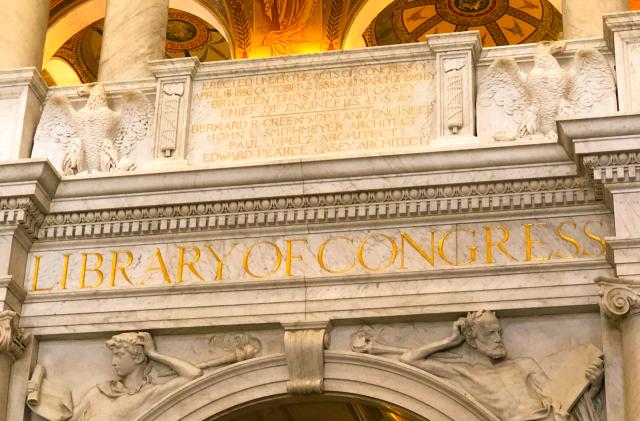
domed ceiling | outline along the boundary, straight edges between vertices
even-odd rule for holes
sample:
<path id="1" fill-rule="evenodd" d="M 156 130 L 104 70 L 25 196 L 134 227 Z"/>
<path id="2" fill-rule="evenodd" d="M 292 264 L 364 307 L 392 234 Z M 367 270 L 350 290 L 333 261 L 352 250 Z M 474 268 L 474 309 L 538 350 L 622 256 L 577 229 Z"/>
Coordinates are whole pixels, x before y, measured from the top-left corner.
<path id="1" fill-rule="evenodd" d="M 386 45 L 424 41 L 431 34 L 479 29 L 484 46 L 526 43 L 558 38 L 562 28 L 561 13 L 549 2 L 558 0 L 285 0 L 172 0 L 172 4 L 185 7 L 170 10 L 165 56 L 171 58 L 192 56 L 204 61 L 224 60 L 234 58 L 251 58 L 335 50 L 341 49 L 346 38 L 361 37 L 359 43 L 369 46 Z M 55 53 L 51 60 L 68 64 L 82 83 L 96 80 L 103 26 L 103 14 L 86 21 L 84 28 L 61 39 L 66 41 Z M 50 0 L 50 26 L 82 6 L 92 2 L 104 4 L 104 0 Z M 356 32 L 351 28 L 357 17 L 361 22 Z M 367 9 L 376 9 L 373 14 L 363 13 Z"/>
<path id="2" fill-rule="evenodd" d="M 167 38 L 165 44 L 165 58 L 197 57 L 202 61 L 226 60 L 232 58 L 229 45 L 220 32 L 198 17 L 182 11 L 170 9 L 167 30 Z M 54 58 L 62 59 L 69 63 L 76 72 L 83 83 L 94 82 L 97 77 L 104 21 L 102 18 L 76 34 L 70 39 L 55 53 Z"/>
<path id="3" fill-rule="evenodd" d="M 537 42 L 543 40 L 557 40 L 562 30 L 562 18 L 560 13 L 548 0 L 396 0 L 383 10 L 368 27 L 364 34 L 366 46 L 387 45 L 424 41 L 429 35 L 460 31 L 479 30 L 484 46 L 494 46 Z"/>

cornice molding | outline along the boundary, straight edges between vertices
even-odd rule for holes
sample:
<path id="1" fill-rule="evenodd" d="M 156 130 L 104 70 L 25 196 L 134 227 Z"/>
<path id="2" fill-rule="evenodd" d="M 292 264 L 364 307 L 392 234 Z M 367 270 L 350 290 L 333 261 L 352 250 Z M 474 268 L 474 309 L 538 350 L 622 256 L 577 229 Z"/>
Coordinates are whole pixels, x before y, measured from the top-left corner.
<path id="1" fill-rule="evenodd" d="M 586 155 L 582 157 L 583 166 L 592 173 L 593 180 L 598 182 L 610 184 L 613 183 L 625 183 L 629 182 L 640 181 L 640 150 L 636 151 L 614 152 Z"/>
<path id="2" fill-rule="evenodd" d="M 22 227 L 26 233 L 34 239 L 41 225 L 45 218 L 39 207 L 33 199 L 29 197 L 24 196 L 20 197 L 12 197 L 0 198 L 0 227 Z"/>
<path id="3" fill-rule="evenodd" d="M 485 213 L 575 206 L 593 204 L 597 202 L 596 194 L 582 177 L 552 177 L 537 179 L 389 189 L 368 191 L 364 190 L 307 195 L 298 195 L 190 203 L 174 205 L 52 213 L 45 216 L 37 234 L 38 240 L 57 240 L 91 238 L 103 238 L 181 232 L 251 228 L 292 225 L 319 224 L 354 221 L 391 220 L 416 216 Z"/>

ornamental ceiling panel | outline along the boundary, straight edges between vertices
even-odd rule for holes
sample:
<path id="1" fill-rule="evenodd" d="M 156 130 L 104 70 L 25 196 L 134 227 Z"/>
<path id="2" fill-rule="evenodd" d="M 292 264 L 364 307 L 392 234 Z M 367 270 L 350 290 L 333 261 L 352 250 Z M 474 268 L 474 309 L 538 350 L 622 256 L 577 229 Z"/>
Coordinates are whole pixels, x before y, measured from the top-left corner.
<path id="1" fill-rule="evenodd" d="M 388 45 L 424 41 L 428 35 L 471 30 L 479 30 L 484 46 L 509 45 L 558 39 L 562 30 L 562 18 L 560 12 L 547 0 L 396 0 L 383 10 L 371 23 L 363 35 L 367 46 Z"/>
<path id="2" fill-rule="evenodd" d="M 225 60 L 232 58 L 230 45 L 224 38 L 220 32 L 202 19 L 189 13 L 180 10 L 170 9 L 165 46 L 165 58 L 198 57 L 200 61 L 204 62 L 208 61 Z M 76 72 L 83 83 L 96 81 L 101 47 L 104 19 L 101 19 L 77 33 L 66 42 L 56 53 L 53 57 L 62 59 L 69 63 Z"/>

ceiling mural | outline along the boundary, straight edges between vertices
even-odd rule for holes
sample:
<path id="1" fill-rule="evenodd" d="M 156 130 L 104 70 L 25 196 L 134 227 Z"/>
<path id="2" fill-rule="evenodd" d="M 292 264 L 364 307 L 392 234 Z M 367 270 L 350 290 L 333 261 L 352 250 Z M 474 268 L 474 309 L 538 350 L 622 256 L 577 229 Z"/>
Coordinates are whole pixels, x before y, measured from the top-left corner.
<path id="1" fill-rule="evenodd" d="M 165 44 L 165 58 L 197 57 L 203 62 L 207 61 L 226 60 L 231 58 L 231 48 L 220 32 L 198 17 L 182 11 L 170 9 L 167 30 L 167 38 Z M 90 25 L 70 38 L 55 54 L 54 58 L 62 59 L 69 63 L 76 72 L 83 83 L 94 82 L 97 78 L 98 68 L 104 21 L 103 19 Z"/>
<path id="2" fill-rule="evenodd" d="M 255 1 L 237 0 L 227 0 L 236 49 L 236 57 L 244 58 L 306 53 L 339 49 L 350 14 L 354 12 L 361 1 L 343 0 L 259 0 Z"/>
<path id="3" fill-rule="evenodd" d="M 217 18 L 217 23 L 203 16 L 199 17 L 184 10 L 170 9 L 165 54 L 166 58 L 198 57 L 202 62 L 238 58 L 252 58 L 336 50 L 341 49 L 350 25 L 367 2 L 376 0 L 180 0 L 182 5 L 189 1 Z M 429 35 L 456 31 L 479 30 L 484 46 L 527 43 L 558 39 L 562 30 L 562 16 L 549 0 L 394 0 L 375 17 L 367 17 L 360 29 L 373 19 L 361 36 L 366 46 L 387 45 L 425 41 Z M 72 36 L 58 49 L 53 58 L 69 63 L 82 82 L 96 81 L 104 19 L 90 24 Z M 50 24 L 54 23 L 88 0 L 50 0 Z"/>
<path id="4" fill-rule="evenodd" d="M 494 46 L 537 42 L 543 40 L 557 40 L 562 32 L 562 15 L 548 0 L 396 0 L 381 12 L 369 26 L 363 35 L 367 46 L 386 45 L 424 41 L 429 35 L 443 33 L 472 30 L 479 30 L 484 46 Z"/>

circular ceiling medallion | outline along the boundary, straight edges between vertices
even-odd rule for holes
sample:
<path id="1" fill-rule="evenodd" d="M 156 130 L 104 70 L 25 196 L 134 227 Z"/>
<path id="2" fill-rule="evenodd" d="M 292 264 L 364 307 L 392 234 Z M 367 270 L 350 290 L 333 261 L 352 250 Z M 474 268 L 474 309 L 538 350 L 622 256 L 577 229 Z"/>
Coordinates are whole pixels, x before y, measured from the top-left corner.
<path id="1" fill-rule="evenodd" d="M 169 14 L 169 18 L 167 26 L 167 36 L 165 44 L 166 49 L 182 51 L 196 49 L 205 45 L 209 39 L 209 31 L 204 21 L 191 14 L 172 10 Z"/>
<path id="2" fill-rule="evenodd" d="M 557 40 L 562 29 L 562 16 L 549 0 L 394 0 L 375 18 L 362 34 L 367 46 L 396 44 L 426 41 L 431 35 L 471 30 L 478 31 L 484 47 L 538 42 L 544 40 Z"/>
<path id="3" fill-rule="evenodd" d="M 437 12 L 443 19 L 456 25 L 465 26 L 473 26 L 486 25 L 494 22 L 504 15 L 509 7 L 509 1 L 489 0 L 437 0 L 436 5 Z"/>

